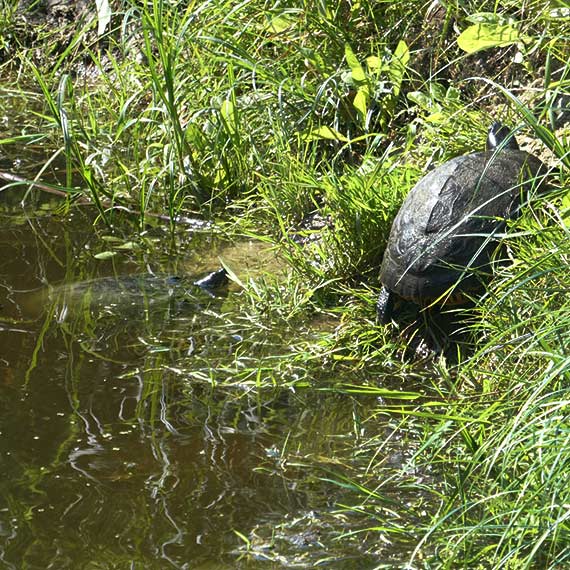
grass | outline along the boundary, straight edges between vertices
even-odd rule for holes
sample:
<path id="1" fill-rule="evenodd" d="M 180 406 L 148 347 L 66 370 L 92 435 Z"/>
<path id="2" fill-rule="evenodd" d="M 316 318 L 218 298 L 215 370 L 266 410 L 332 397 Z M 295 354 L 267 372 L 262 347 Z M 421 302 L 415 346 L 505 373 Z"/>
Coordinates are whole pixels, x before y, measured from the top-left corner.
<path id="1" fill-rule="evenodd" d="M 499 269 L 492 285 L 464 322 L 468 349 L 454 360 L 433 357 L 421 366 L 404 356 L 416 331 L 379 327 L 374 321 L 377 273 L 392 220 L 406 192 L 429 166 L 482 147 L 487 124 L 499 117 L 552 154 L 552 184 L 565 189 L 570 139 L 555 109 L 568 89 L 568 23 L 562 6 L 559 13 L 537 1 L 447 3 L 447 11 L 426 12 L 426 2 L 310 2 L 269 6 L 260 1 L 173 4 L 156 0 L 145 2 L 126 1 L 115 7 L 111 27 L 99 38 L 95 22 L 77 30 L 65 47 L 50 44 L 44 60 L 24 45 L 14 47 L 19 25 L 13 2 L 0 16 L 0 53 L 4 54 L 3 74 L 20 72 L 23 87 L 35 82 L 43 96 L 39 133 L 53 160 L 65 156 L 64 186 L 86 195 L 97 207 L 102 221 L 111 227 L 117 204 L 140 210 L 140 229 L 152 213 L 168 214 L 173 230 L 181 213 L 217 220 L 232 235 L 254 236 L 273 243 L 291 268 L 282 282 L 255 280 L 242 285 L 247 327 L 294 325 L 309 314 L 324 313 L 337 322 L 336 330 L 296 344 L 288 354 L 222 374 L 213 383 L 230 379 L 254 385 L 285 383 L 293 354 L 296 379 L 307 385 L 322 368 L 358 378 L 363 394 L 388 382 L 423 396 L 420 402 L 395 402 L 380 393 L 377 413 L 397 417 L 399 432 L 410 434 L 410 453 L 399 469 L 392 469 L 386 484 L 416 497 L 401 522 L 381 531 L 389 539 L 407 532 L 412 566 L 431 568 L 553 568 L 568 565 L 568 401 L 569 346 L 568 197 L 564 191 L 546 194 L 515 223 L 506 246 L 510 264 Z M 374 519 L 382 509 L 374 492 L 384 468 L 375 458 L 384 436 L 378 433 L 358 450 L 359 479 L 351 509 Z M 475 26 L 493 42 L 499 30 L 514 40 L 470 55 L 457 46 L 457 30 L 468 31 Z M 90 73 L 75 77 L 78 61 L 87 61 Z"/>

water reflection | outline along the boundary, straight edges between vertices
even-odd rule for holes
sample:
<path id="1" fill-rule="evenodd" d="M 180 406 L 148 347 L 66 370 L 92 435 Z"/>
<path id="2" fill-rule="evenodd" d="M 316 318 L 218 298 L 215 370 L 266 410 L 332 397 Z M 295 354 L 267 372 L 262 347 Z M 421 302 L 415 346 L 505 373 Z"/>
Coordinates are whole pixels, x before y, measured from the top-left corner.
<path id="1" fill-rule="evenodd" d="M 182 236 L 176 251 L 167 240 L 154 240 L 151 248 L 132 249 L 103 262 L 92 257 L 102 241 L 91 229 L 87 212 L 76 212 L 63 223 L 59 216 L 28 217 L 5 203 L 0 222 L 0 457 L 3 476 L 0 483 L 0 565 L 5 568 L 192 568 L 253 568 L 312 567 L 316 560 L 329 557 L 328 568 L 372 568 L 374 560 L 359 551 L 332 554 L 331 530 L 314 513 L 330 513 L 339 493 L 286 457 L 346 454 L 354 437 L 354 411 L 347 402 L 313 393 L 302 394 L 286 388 L 263 393 L 238 383 L 229 388 L 214 385 L 232 369 L 237 348 L 252 360 L 282 348 L 287 336 L 263 330 L 246 338 L 228 325 L 238 307 L 235 293 L 212 297 L 190 288 L 176 293 L 154 276 L 195 267 L 194 278 L 217 266 L 220 253 L 227 259 L 262 259 L 249 254 L 251 243 L 240 248 L 211 236 Z M 244 539 L 253 541 L 246 549 Z"/>

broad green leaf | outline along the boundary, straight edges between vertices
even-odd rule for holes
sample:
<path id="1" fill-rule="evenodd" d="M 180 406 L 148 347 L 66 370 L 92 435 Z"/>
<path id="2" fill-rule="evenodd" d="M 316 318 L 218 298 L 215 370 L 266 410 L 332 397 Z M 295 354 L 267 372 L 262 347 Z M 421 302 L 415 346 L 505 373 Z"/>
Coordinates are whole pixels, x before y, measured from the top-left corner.
<path id="1" fill-rule="evenodd" d="M 296 20 L 294 17 L 288 14 L 282 14 L 274 17 L 268 21 L 265 27 L 267 31 L 274 33 L 280 33 L 285 31 L 290 28 L 295 24 Z"/>
<path id="2" fill-rule="evenodd" d="M 100 260 L 105 260 L 113 257 L 118 254 L 116 253 L 118 252 L 109 251 L 105 251 L 94 255 L 94 258 Z"/>
<path id="3" fill-rule="evenodd" d="M 129 241 L 117 246 L 116 249 L 121 250 L 133 250 L 137 247 L 137 243 L 135 242 Z"/>
<path id="4" fill-rule="evenodd" d="M 346 71 L 341 73 L 341 79 L 344 84 L 353 87 L 357 85 L 353 79 L 352 72 L 348 71 Z"/>
<path id="5" fill-rule="evenodd" d="M 308 141 L 313 140 L 322 139 L 337 140 L 347 142 L 350 140 L 338 131 L 327 126 L 322 126 L 315 129 L 313 129 L 310 133 L 303 135 L 303 139 Z"/>
<path id="6" fill-rule="evenodd" d="M 392 60 L 398 60 L 404 68 L 406 67 L 410 59 L 410 55 L 408 47 L 406 43 L 402 40 L 400 40 L 394 52 Z"/>
<path id="7" fill-rule="evenodd" d="M 229 130 L 233 133 L 235 133 L 237 129 L 236 128 L 237 119 L 235 106 L 231 100 L 227 99 L 222 102 L 220 112 Z"/>
<path id="8" fill-rule="evenodd" d="M 352 79 L 356 82 L 362 82 L 366 81 L 366 77 L 365 72 L 349 44 L 345 44 L 345 56 L 352 75 Z"/>
<path id="9" fill-rule="evenodd" d="M 222 102 L 220 111 L 223 117 L 228 121 L 233 121 L 235 117 L 235 108 L 233 103 L 230 99 L 226 99 Z"/>
<path id="10" fill-rule="evenodd" d="M 443 102 L 446 100 L 446 91 L 444 86 L 439 83 L 435 82 L 431 82 L 429 86 L 429 92 L 432 99 L 436 101 Z"/>
<path id="11" fill-rule="evenodd" d="M 369 95 L 369 91 L 366 86 L 359 89 L 356 94 L 353 101 L 353 105 L 362 117 L 362 118 L 366 117 L 368 109 Z"/>
<path id="12" fill-rule="evenodd" d="M 475 52 L 494 47 L 502 47 L 516 43 L 522 39 L 517 29 L 509 25 L 475 24 L 464 30 L 457 39 L 457 43 L 462 50 L 470 54 Z"/>
<path id="13" fill-rule="evenodd" d="M 448 101 L 455 101 L 459 103 L 461 100 L 461 91 L 455 87 L 451 86 L 447 89 L 445 96 L 445 100 Z"/>
<path id="14" fill-rule="evenodd" d="M 379 70 L 381 68 L 382 64 L 382 63 L 381 59 L 377 56 L 371 55 L 366 58 L 366 62 L 368 69 L 375 72 Z"/>
<path id="15" fill-rule="evenodd" d="M 400 87 L 403 79 L 407 64 L 408 64 L 410 57 L 409 51 L 407 45 L 404 41 L 400 41 L 397 46 L 391 59 L 389 71 L 389 76 L 393 84 L 394 90 L 394 95 L 398 95 L 400 91 Z"/>
<path id="16" fill-rule="evenodd" d="M 440 111 L 436 111 L 427 116 L 425 120 L 430 123 L 441 124 L 445 122 L 448 117 L 449 116 Z"/>
<path id="17" fill-rule="evenodd" d="M 419 91 L 415 91 L 407 93 L 407 98 L 411 101 L 419 106 L 423 109 L 427 110 L 433 107 L 433 99 L 424 93 Z"/>

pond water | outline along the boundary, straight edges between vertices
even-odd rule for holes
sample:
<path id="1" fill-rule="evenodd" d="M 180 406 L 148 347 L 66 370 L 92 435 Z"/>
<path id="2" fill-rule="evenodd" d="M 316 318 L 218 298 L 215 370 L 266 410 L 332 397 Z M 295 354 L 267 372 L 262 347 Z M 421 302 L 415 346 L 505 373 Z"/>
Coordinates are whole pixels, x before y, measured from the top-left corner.
<path id="1" fill-rule="evenodd" d="M 232 243 L 209 231 L 183 233 L 173 242 L 159 224 L 132 242 L 133 231 L 127 222 L 121 230 L 93 229 L 90 212 L 83 206 L 66 215 L 54 213 L 58 203 L 38 203 L 27 213 L 20 207 L 16 189 L 0 192 L 0 453 L 2 472 L 0 499 L 0 568 L 70 568 L 211 569 L 244 568 L 373 568 L 395 555 L 376 545 L 375 535 L 337 542 L 338 535 L 364 525 L 336 512 L 349 491 L 329 480 L 349 466 L 356 441 L 365 434 L 356 419 L 366 416 L 375 401 L 295 387 L 295 368 L 282 367 L 273 389 L 256 389 L 256 378 L 271 373 L 271 357 L 287 353 L 290 338 L 315 334 L 328 324 L 307 322 L 293 331 L 249 324 L 238 286 L 213 296 L 192 286 L 192 280 L 220 267 L 219 257 L 242 277 L 278 268 L 270 253 L 252 242 Z M 190 283 L 179 292 L 153 275 L 187 275 Z M 97 259 L 97 253 L 113 251 L 114 257 Z M 367 427 L 374 433 L 380 426 L 371 422 Z"/>

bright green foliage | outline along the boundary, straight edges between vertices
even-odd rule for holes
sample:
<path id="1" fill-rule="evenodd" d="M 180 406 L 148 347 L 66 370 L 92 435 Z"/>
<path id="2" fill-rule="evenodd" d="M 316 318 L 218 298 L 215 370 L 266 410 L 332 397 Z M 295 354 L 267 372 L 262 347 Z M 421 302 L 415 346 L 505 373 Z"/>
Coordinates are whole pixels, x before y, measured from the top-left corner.
<path id="1" fill-rule="evenodd" d="M 479 51 L 495 47 L 504 47 L 509 45 L 518 43 L 521 39 L 516 28 L 508 24 L 498 24 L 476 23 L 467 28 L 459 35 L 457 40 L 459 47 L 469 54 Z"/>
<path id="2" fill-rule="evenodd" d="M 567 292 L 570 288 L 567 265 L 570 249 L 565 238 L 567 229 L 549 219 L 546 226 L 533 228 L 526 239 L 517 241 L 513 254 L 521 261 L 503 270 L 494 290 L 485 303 L 475 327 L 482 338 L 479 349 L 461 370 L 465 394 L 461 410 L 477 419 L 459 423 L 443 422 L 433 428 L 439 437 L 426 449 L 432 454 L 428 462 L 458 462 L 456 474 L 447 472 L 445 484 L 445 500 L 421 546 L 417 548 L 418 553 L 441 532 L 448 544 L 440 554 L 442 561 L 460 558 L 485 567 L 550 568 L 559 567 L 568 556 L 568 476 L 570 468 L 567 455 L 568 439 L 567 419 L 569 412 L 568 374 L 570 362 L 566 356 L 570 345 L 570 309 Z"/>
<path id="3" fill-rule="evenodd" d="M 284 246 L 293 266 L 299 274 L 312 282 L 321 281 L 349 282 L 367 275 L 367 279 L 375 280 L 390 227 L 397 208 L 407 190 L 411 187 L 413 172 L 409 169 L 394 168 L 391 172 L 387 169 L 388 157 L 381 159 L 370 157 L 358 168 L 348 169 L 340 176 L 331 171 L 317 179 L 303 165 L 298 165 L 293 174 L 261 184 L 260 191 L 270 208 L 266 215 L 282 218 L 277 235 Z"/>
<path id="4" fill-rule="evenodd" d="M 394 432 L 370 435 L 354 453 L 353 478 L 326 476 L 354 492 L 355 501 L 345 509 L 366 515 L 370 532 L 382 537 L 382 543 L 402 543 L 400 554 L 416 568 L 562 568 L 568 565 L 569 445 L 570 260 L 568 179 L 569 16 L 564 2 L 442 2 L 443 12 L 425 2 L 307 0 L 299 2 L 174 2 L 129 0 L 109 21 L 102 1 L 98 16 L 58 51 L 50 43 L 43 62 L 24 49 L 14 58 L 43 94 L 42 139 L 56 157 L 65 156 L 66 184 L 94 201 L 104 222 L 113 223 L 109 204 L 129 205 L 139 210 L 141 229 L 149 213 L 167 214 L 174 227 L 177 215 L 190 213 L 218 220 L 230 232 L 270 241 L 291 269 L 286 276 L 242 282 L 244 321 L 259 333 L 315 311 L 335 320 L 334 332 L 319 334 L 258 366 L 239 363 L 226 375 L 255 387 L 283 384 L 310 386 L 315 368 L 338 374 L 338 394 L 378 395 L 376 414 L 389 418 Z M 486 294 L 464 318 L 456 357 L 432 356 L 420 364 L 409 358 L 425 327 L 378 327 L 374 319 L 378 271 L 391 223 L 407 191 L 427 169 L 459 154 L 482 149 L 488 124 L 497 118 L 517 128 L 525 143 L 534 140 L 550 159 L 552 186 L 561 193 L 548 192 L 511 227 L 505 258 Z M 12 47 L 15 16 L 0 15 L 0 54 Z M 382 455 L 388 438 L 400 438 L 408 453 L 392 463 Z M 72 79 L 70 72 L 83 57 L 88 60 L 95 79 Z M 105 43 L 90 44 L 86 38 L 103 32 Z M 405 496 L 407 502 L 384 500 L 389 493 Z M 288 375 L 293 358 L 295 375 Z"/>

